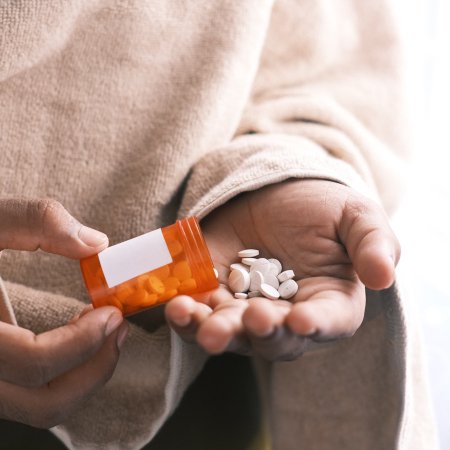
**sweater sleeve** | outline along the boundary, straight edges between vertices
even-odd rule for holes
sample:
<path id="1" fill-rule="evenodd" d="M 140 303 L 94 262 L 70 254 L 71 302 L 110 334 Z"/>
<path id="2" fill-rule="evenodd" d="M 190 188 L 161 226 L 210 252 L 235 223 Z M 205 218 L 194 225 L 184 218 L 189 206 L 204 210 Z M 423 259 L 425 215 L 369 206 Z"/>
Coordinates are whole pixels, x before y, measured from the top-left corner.
<path id="1" fill-rule="evenodd" d="M 280 0 L 275 4 L 252 90 L 233 139 L 227 144 L 211 150 L 193 167 L 180 208 L 180 216 L 195 214 L 202 217 L 241 192 L 252 190 L 290 178 L 322 178 L 346 184 L 366 195 L 380 200 L 389 213 L 394 209 L 402 189 L 403 160 L 407 153 L 408 144 L 405 137 L 400 42 L 395 25 L 395 17 L 389 1 L 367 2 L 351 0 L 335 3 L 322 0 L 299 2 Z"/>

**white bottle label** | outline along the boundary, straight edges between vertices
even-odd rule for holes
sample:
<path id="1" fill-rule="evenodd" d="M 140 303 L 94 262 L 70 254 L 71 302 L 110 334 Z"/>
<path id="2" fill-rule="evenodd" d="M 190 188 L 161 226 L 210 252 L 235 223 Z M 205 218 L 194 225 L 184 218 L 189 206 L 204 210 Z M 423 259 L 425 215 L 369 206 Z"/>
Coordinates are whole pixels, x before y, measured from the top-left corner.
<path id="1" fill-rule="evenodd" d="M 160 228 L 145 234 L 131 239 L 110 247 L 100 252 L 98 256 L 108 287 L 111 288 L 138 276 L 155 269 L 173 262 L 172 258 Z"/>

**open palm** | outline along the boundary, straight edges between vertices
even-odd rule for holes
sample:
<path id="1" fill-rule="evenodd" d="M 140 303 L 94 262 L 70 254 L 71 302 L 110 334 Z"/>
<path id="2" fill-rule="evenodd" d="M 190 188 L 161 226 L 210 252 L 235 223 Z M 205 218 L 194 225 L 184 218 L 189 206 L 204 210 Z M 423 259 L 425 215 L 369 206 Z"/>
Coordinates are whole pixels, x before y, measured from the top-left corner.
<path id="1" fill-rule="evenodd" d="M 264 257 L 280 259 L 284 267 L 294 270 L 300 289 L 290 301 L 273 301 L 261 298 L 236 301 L 225 285 L 194 300 L 185 296 L 174 299 L 166 308 L 166 315 L 170 323 L 183 338 L 196 341 L 209 352 L 214 353 L 230 350 L 244 353 L 253 351 L 268 359 L 292 359 L 305 351 L 311 342 L 330 340 L 353 335 L 362 322 L 365 306 L 365 288 L 382 289 L 390 286 L 394 278 L 394 269 L 400 252 L 398 243 L 389 226 L 385 214 L 377 204 L 342 184 L 324 180 L 293 180 L 244 194 L 219 208 L 201 224 L 222 283 L 226 283 L 230 264 L 237 261 L 237 252 L 244 248 L 257 248 Z"/>

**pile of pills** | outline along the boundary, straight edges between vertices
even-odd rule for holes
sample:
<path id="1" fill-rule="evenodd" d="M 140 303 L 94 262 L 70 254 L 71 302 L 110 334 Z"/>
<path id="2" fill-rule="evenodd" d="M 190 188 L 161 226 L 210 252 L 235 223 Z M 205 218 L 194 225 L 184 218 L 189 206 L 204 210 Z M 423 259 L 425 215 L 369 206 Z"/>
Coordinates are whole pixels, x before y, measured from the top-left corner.
<path id="1" fill-rule="evenodd" d="M 295 273 L 291 270 L 283 270 L 282 265 L 277 259 L 258 258 L 260 252 L 255 249 L 245 249 L 237 253 L 242 262 L 231 264 L 228 285 L 230 289 L 234 294 L 235 298 L 244 299 L 255 297 L 265 297 L 272 300 L 280 299 L 290 299 L 298 292 L 298 284 L 294 281 Z"/>
<path id="2" fill-rule="evenodd" d="M 197 285 L 196 281 L 192 276 L 191 269 L 188 263 L 180 257 L 172 264 L 166 265 L 145 274 L 139 276 L 129 281 L 115 287 L 106 290 L 107 295 L 94 297 L 96 307 L 106 305 L 112 305 L 117 307 L 125 314 L 129 314 L 154 305 L 164 302 L 173 297 L 179 294 L 189 294 L 196 291 Z"/>

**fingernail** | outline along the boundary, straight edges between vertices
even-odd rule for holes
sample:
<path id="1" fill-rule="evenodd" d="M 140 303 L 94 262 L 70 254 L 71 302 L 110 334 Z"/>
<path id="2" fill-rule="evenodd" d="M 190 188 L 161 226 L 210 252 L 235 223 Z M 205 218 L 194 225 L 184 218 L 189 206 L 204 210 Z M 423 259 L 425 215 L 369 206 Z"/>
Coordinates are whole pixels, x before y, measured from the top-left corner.
<path id="1" fill-rule="evenodd" d="M 98 247 L 106 243 L 107 243 L 108 239 L 106 235 L 99 231 L 86 226 L 82 226 L 79 231 L 78 235 L 80 239 L 87 245 L 91 247 Z"/>
<path id="2" fill-rule="evenodd" d="M 128 334 L 129 330 L 128 324 L 124 323 L 124 325 L 120 330 L 118 334 L 117 341 L 117 346 L 120 350 Z"/>
<path id="3" fill-rule="evenodd" d="M 118 328 L 123 321 L 123 316 L 119 313 L 113 312 L 109 317 L 105 327 L 105 336 L 108 336 Z"/>

